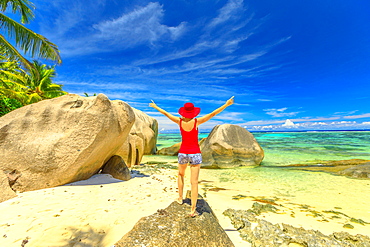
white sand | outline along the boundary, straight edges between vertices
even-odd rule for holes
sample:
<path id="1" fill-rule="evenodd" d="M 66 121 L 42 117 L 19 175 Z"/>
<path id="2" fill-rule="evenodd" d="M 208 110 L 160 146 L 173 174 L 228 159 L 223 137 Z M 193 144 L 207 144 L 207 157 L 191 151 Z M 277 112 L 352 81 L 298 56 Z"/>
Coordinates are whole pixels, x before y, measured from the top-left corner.
<path id="1" fill-rule="evenodd" d="M 122 181 L 113 178 L 109 175 L 103 174 L 96 175 L 87 180 L 53 188 L 21 193 L 16 197 L 0 204 L 0 246 L 20 246 L 24 240 L 28 241 L 25 247 L 90 246 L 103 247 L 112 246 L 125 234 L 130 231 L 140 218 L 153 214 L 159 209 L 166 208 L 177 197 L 177 170 L 162 169 L 160 174 L 144 177 L 137 176 L 128 181 Z M 227 232 L 234 242 L 244 242 L 244 247 L 249 245 L 239 237 L 238 232 L 231 226 L 230 221 L 226 221 L 227 228 L 231 230 Z M 188 180 L 184 191 L 191 188 Z M 186 177 L 187 181 L 189 176 L 187 173 Z M 221 222 L 227 218 L 221 218 Z"/>
<path id="2" fill-rule="evenodd" d="M 141 217 L 150 215 L 163 208 L 167 207 L 176 196 L 175 170 L 167 171 L 168 175 L 159 174 L 151 177 L 136 177 L 128 181 L 117 180 L 108 175 L 102 174 L 96 175 L 87 180 L 53 188 L 21 193 L 16 198 L 0 203 L 0 246 L 20 246 L 23 240 L 28 239 L 27 247 L 55 246 L 111 246 L 130 230 Z"/>
<path id="3" fill-rule="evenodd" d="M 98 174 L 87 180 L 53 188 L 21 193 L 16 198 L 0 203 L 0 246 L 10 247 L 15 246 L 19 247 L 24 240 L 28 241 L 26 247 L 90 246 L 105 247 L 113 246 L 121 237 L 131 230 L 140 218 L 153 214 L 159 209 L 166 208 L 177 196 L 177 170 L 162 169 L 156 175 L 146 176 L 136 176 L 128 181 L 123 181 L 112 178 L 110 175 Z M 206 199 L 216 215 L 221 225 L 236 246 L 251 246 L 250 244 L 242 240 L 228 218 L 222 214 L 227 208 L 242 209 L 250 209 L 253 203 L 253 199 L 229 200 L 231 191 L 224 191 L 214 192 L 208 191 Z M 322 231 L 325 234 L 343 230 L 342 225 L 335 222 L 320 222 L 312 217 L 307 217 L 306 213 L 292 206 L 293 209 L 281 208 L 280 214 L 266 214 L 260 216 L 273 223 L 286 223 L 298 227 L 310 228 Z M 184 191 L 190 189 L 189 177 L 190 179 L 189 169 L 187 169 L 185 178 L 186 183 Z M 360 227 L 356 226 L 356 233 L 364 233 L 369 230 L 369 226 Z M 199 193 L 203 193 L 201 183 Z M 294 210 L 295 217 L 290 216 Z"/>

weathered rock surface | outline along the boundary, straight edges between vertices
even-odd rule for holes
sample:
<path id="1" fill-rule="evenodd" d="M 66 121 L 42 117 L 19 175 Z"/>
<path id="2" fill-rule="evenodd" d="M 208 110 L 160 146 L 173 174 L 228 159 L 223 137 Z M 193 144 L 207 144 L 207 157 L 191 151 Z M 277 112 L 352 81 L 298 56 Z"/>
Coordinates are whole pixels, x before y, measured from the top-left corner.
<path id="1" fill-rule="evenodd" d="M 370 177 L 370 160 L 354 159 L 350 159 L 348 160 L 322 161 L 318 162 L 316 160 L 314 164 L 297 164 L 286 166 L 284 168 L 291 168 L 297 170 L 316 171 L 325 172 L 337 175 L 342 175 L 354 178 L 369 179 Z"/>
<path id="2" fill-rule="evenodd" d="M 103 93 L 95 97 L 84 97 L 77 95 L 70 94 L 60 97 L 43 101 L 20 108 L 0 118 L 0 172 L 8 177 L 9 185 L 14 191 L 26 191 L 52 187 L 88 178 L 97 173 L 112 156 L 116 155 L 126 140 L 135 119 L 135 114 L 129 105 L 121 101 L 110 101 Z"/>
<path id="3" fill-rule="evenodd" d="M 367 164 L 359 165 L 355 166 L 344 170 L 339 172 L 337 172 L 341 175 L 343 175 L 355 178 L 366 178 L 370 179 L 370 163 L 365 163 Z"/>
<path id="4" fill-rule="evenodd" d="M 130 179 L 131 177 L 131 172 L 128 167 L 127 167 L 125 162 L 122 157 L 118 156 L 119 155 L 114 155 L 105 163 L 102 169 L 102 171 L 101 173 L 109 174 L 113 176 L 114 178 L 126 181 Z"/>
<path id="5" fill-rule="evenodd" d="M 213 168 L 228 168 L 240 166 L 253 166 L 260 165 L 264 157 L 264 152 L 252 134 L 248 131 L 240 126 L 228 124 L 224 124 L 215 126 L 205 141 L 201 145 L 203 160 L 202 167 Z"/>
<path id="6" fill-rule="evenodd" d="M 181 247 L 185 246 L 190 247 L 208 246 L 211 247 L 230 247 L 234 246 L 233 244 L 223 229 L 219 224 L 217 219 L 208 204 L 202 199 L 198 199 L 197 210 L 201 215 L 192 219 L 189 215 L 190 207 L 187 203 L 180 205 L 175 201 L 165 209 L 158 210 L 155 214 L 140 219 L 133 229 L 124 236 L 120 241 L 115 244 L 116 247 L 143 246 L 152 247 L 156 246 Z M 189 203 L 189 198 L 184 201 Z"/>
<path id="7" fill-rule="evenodd" d="M 327 236 L 316 230 L 306 230 L 303 228 L 298 228 L 285 224 L 273 224 L 262 219 L 258 219 L 253 211 L 254 210 L 237 210 L 229 209 L 224 212 L 224 215 L 230 217 L 233 225 L 240 232 L 240 236 L 245 240 L 251 243 L 253 247 L 278 246 L 290 246 L 292 245 L 297 246 L 320 247 L 325 246 L 366 247 L 370 247 L 370 237 L 358 234 L 354 236 L 344 232 L 337 232 Z"/>
<path id="8" fill-rule="evenodd" d="M 135 122 L 130 131 L 127 141 L 123 144 L 117 154 L 122 157 L 128 167 L 135 165 L 139 165 L 143 156 L 146 155 L 155 154 L 157 151 L 156 145 L 158 133 L 158 125 L 157 120 L 151 117 L 139 110 L 132 108 L 134 112 L 135 116 Z"/>
<path id="9" fill-rule="evenodd" d="M 10 199 L 14 197 L 16 197 L 16 193 L 10 188 L 8 176 L 11 176 L 11 174 L 7 176 L 2 172 L 0 170 L 0 202 Z"/>

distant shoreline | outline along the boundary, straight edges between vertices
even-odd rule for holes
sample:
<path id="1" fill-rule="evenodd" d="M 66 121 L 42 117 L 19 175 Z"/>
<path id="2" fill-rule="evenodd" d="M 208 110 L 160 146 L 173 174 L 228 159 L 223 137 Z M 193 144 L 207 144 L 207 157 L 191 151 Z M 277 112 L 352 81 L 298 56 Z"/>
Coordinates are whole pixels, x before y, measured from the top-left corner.
<path id="1" fill-rule="evenodd" d="M 249 132 L 254 133 L 288 133 L 307 132 L 370 132 L 370 129 L 357 129 L 349 130 L 343 129 L 345 130 L 340 129 L 342 130 L 272 130 L 260 131 L 262 130 L 256 131 L 248 130 Z M 176 129 L 172 130 L 168 130 L 163 132 L 158 133 L 161 134 L 180 134 L 180 131 Z M 205 130 L 198 132 L 201 134 L 208 134 L 213 130 L 209 129 L 211 130 Z"/>

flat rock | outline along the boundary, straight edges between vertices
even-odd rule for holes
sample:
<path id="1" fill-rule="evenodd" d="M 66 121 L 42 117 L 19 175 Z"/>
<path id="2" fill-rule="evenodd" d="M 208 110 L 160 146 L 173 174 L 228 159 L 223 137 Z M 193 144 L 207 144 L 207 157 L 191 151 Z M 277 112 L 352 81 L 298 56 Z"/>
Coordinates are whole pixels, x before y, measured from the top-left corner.
<path id="1" fill-rule="evenodd" d="M 184 204 L 180 205 L 176 202 L 171 203 L 167 208 L 158 210 L 155 214 L 140 219 L 133 229 L 129 232 L 119 241 L 114 245 L 117 247 L 142 246 L 152 247 L 157 246 L 180 247 L 186 246 L 191 247 L 207 246 L 212 247 L 233 247 L 233 244 L 221 226 L 207 202 L 202 199 L 198 199 L 197 210 L 200 215 L 194 218 L 189 217 L 190 207 L 190 199 L 186 199 Z"/>
<path id="2" fill-rule="evenodd" d="M 370 237 L 358 234 L 356 235 L 351 235 L 345 232 L 336 232 L 328 236 L 316 230 L 305 230 L 303 227 L 299 228 L 286 224 L 273 224 L 265 220 L 257 218 L 253 210 L 240 210 L 228 209 L 223 213 L 230 218 L 235 228 L 240 232 L 240 236 L 245 240 L 251 243 L 253 247 L 278 246 L 302 246 L 317 247 L 328 246 L 332 247 L 336 246 L 341 247 L 370 247 Z"/>
<path id="3" fill-rule="evenodd" d="M 363 178 L 370 179 L 370 162 L 362 165 L 358 165 L 353 167 L 348 168 L 342 171 L 338 172 L 341 175 L 343 175 L 355 178 Z"/>
<path id="4" fill-rule="evenodd" d="M 370 178 L 370 160 L 354 159 L 350 159 L 348 160 L 324 161 L 316 162 L 313 164 L 296 164 L 292 165 L 284 166 L 284 168 L 288 168 L 301 170 L 312 171 L 316 171 L 325 172 L 337 175 L 342 175 L 354 178 L 366 179 Z"/>

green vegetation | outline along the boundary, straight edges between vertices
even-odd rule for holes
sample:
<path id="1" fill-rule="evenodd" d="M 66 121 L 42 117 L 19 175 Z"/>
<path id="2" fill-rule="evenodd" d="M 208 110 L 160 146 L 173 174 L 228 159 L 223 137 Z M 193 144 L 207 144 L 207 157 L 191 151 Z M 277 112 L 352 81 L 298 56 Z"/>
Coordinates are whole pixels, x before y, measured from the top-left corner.
<path id="1" fill-rule="evenodd" d="M 2 116 L 8 113 L 13 110 L 14 110 L 23 106 L 20 102 L 15 99 L 10 99 L 4 96 L 0 97 L 0 116 Z"/>
<path id="2" fill-rule="evenodd" d="M 35 33 L 22 25 L 30 22 L 34 17 L 33 12 L 34 6 L 29 0 L 1 0 L 0 3 L 0 117 L 13 110 L 25 105 L 67 94 L 62 89 L 62 85 L 53 83 L 52 79 L 56 76 L 55 67 L 42 64 L 36 61 L 31 62 L 24 57 L 15 47 L 19 47 L 23 53 L 32 57 L 37 57 L 51 60 L 61 64 L 61 60 L 57 46 L 49 41 L 41 35 Z M 15 14 L 20 14 L 21 24 L 15 21 L 2 13 L 10 10 Z M 16 46 L 11 45 L 12 41 Z"/>
<path id="3" fill-rule="evenodd" d="M 31 69 L 33 64 L 25 58 L 14 46 L 18 47 L 26 54 L 32 57 L 37 57 L 51 60 L 61 64 L 60 54 L 57 46 L 41 35 L 36 33 L 22 25 L 30 22 L 34 17 L 33 11 L 34 5 L 28 0 L 1 0 L 0 3 L 0 48 L 0 54 L 5 55 L 9 60 L 20 62 L 24 68 Z M 21 23 L 17 22 L 2 13 L 9 9 L 15 14 L 19 14 Z M 14 41 L 15 46 L 10 43 Z"/>
<path id="4" fill-rule="evenodd" d="M 0 57 L 0 99 L 2 102 L 1 112 L 0 117 L 10 111 L 20 107 L 26 105 L 40 101 L 44 99 L 48 99 L 57 97 L 66 94 L 62 89 L 62 85 L 53 83 L 52 80 L 55 76 L 55 66 L 50 66 L 42 64 L 36 61 L 32 62 L 32 68 L 28 71 L 23 70 L 20 66 L 18 62 L 6 60 L 4 57 Z"/>
<path id="5" fill-rule="evenodd" d="M 89 94 L 85 92 L 84 94 L 86 98 L 87 97 L 97 96 L 97 94 L 95 92 L 93 95 L 89 95 Z"/>

